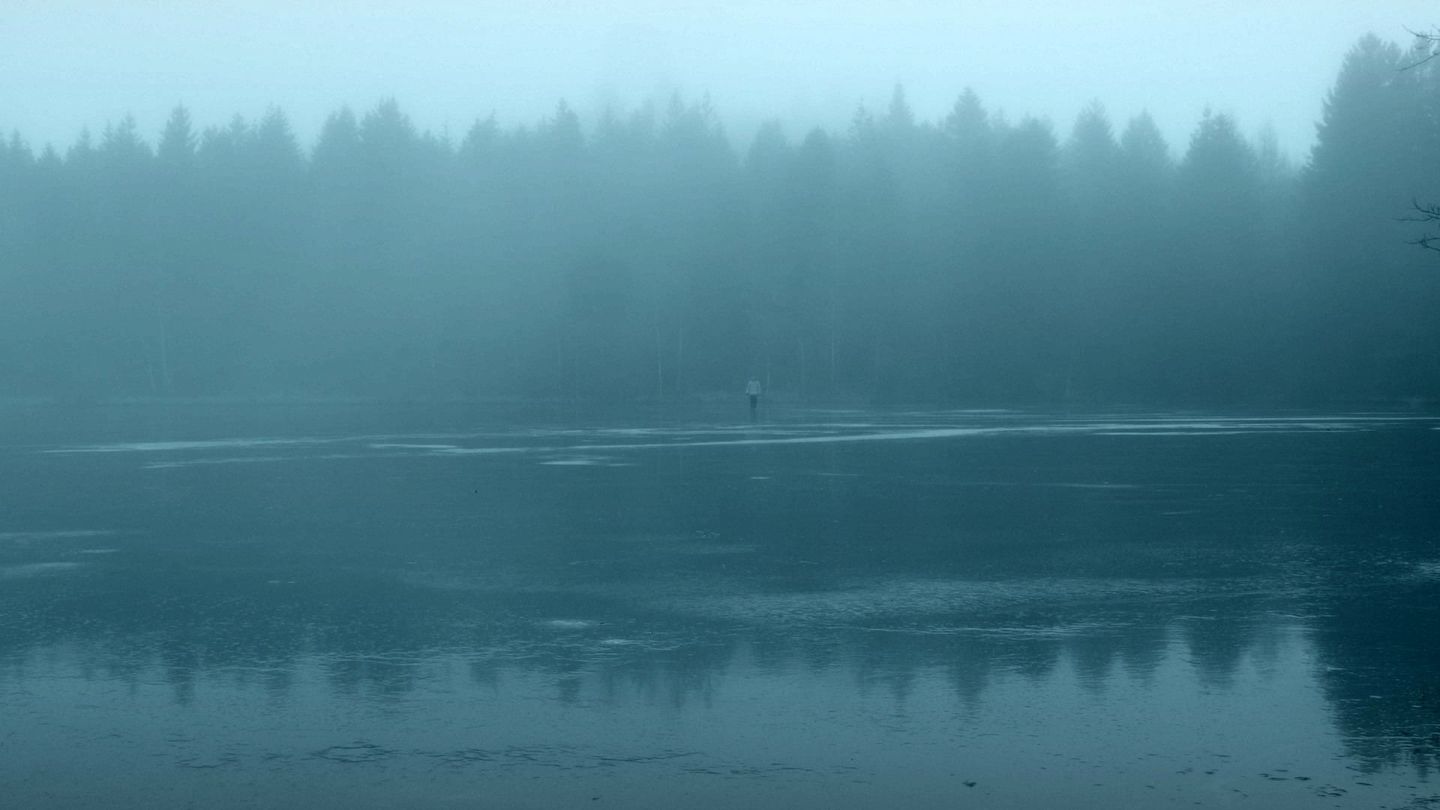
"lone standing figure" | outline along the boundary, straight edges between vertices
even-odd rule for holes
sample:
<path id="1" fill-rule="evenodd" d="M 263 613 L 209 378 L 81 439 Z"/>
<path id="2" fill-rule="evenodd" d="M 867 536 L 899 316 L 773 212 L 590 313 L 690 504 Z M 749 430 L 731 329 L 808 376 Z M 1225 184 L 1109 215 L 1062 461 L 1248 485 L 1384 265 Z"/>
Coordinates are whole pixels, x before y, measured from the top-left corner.
<path id="1" fill-rule="evenodd" d="M 745 390 L 749 401 L 750 416 L 753 421 L 756 418 L 759 398 L 761 391 L 761 386 L 759 380 L 753 377 L 748 380 Z"/>

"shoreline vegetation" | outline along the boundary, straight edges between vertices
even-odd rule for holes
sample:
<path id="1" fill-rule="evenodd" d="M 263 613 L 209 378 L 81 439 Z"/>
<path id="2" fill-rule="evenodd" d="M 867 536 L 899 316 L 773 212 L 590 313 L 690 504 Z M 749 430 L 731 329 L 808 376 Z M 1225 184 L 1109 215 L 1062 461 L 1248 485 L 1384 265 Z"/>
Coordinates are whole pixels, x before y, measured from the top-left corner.
<path id="1" fill-rule="evenodd" d="M 676 98 L 584 124 L 564 102 L 544 122 L 507 129 L 480 119 L 460 141 L 416 129 L 393 99 L 359 115 L 345 108 L 331 116 L 312 148 L 301 147 L 281 111 L 198 132 L 179 107 L 152 147 L 129 119 L 59 150 L 33 151 L 18 133 L 0 143 L 0 396 L 68 403 L 234 400 L 253 401 L 665 403 L 739 399 L 747 377 L 763 381 L 766 402 L 1135 407 L 1419 407 L 1440 397 L 1440 264 L 1417 244 L 1432 224 L 1412 219 L 1418 205 L 1440 197 L 1431 169 L 1440 148 L 1440 64 L 1370 35 L 1351 50 L 1326 101 L 1313 153 L 1299 166 L 1223 112 L 1204 110 L 1187 146 L 1167 144 L 1148 114 L 1113 123 L 1097 101 L 1064 132 L 1039 117 L 1011 120 L 967 89 L 942 120 L 916 121 L 900 88 L 885 111 L 859 110 L 847 131 L 794 133 L 767 124 L 748 145 L 731 142 L 710 103 Z"/>
<path id="2" fill-rule="evenodd" d="M 88 409 L 249 407 L 304 408 L 437 408 L 462 407 L 478 409 L 547 408 L 602 414 L 719 413 L 727 410 L 743 415 L 745 399 L 731 392 L 700 392 L 667 399 L 638 397 L 632 400 L 578 400 L 555 397 L 485 396 L 474 397 L 261 395 L 249 394 L 184 396 L 180 395 L 75 397 L 38 395 L 24 396 L 0 396 L 0 411 L 34 408 Z M 857 397 L 805 402 L 785 393 L 767 397 L 763 410 L 795 414 L 811 412 L 850 411 L 937 413 L 1093 415 L 1107 413 L 1160 414 L 1208 413 L 1263 416 L 1290 414 L 1409 414 L 1426 415 L 1440 413 L 1440 402 L 1423 398 L 1339 400 L 1321 403 L 1259 402 L 1225 405 L 1128 402 L 1038 402 L 1008 406 L 920 400 L 877 403 Z"/>

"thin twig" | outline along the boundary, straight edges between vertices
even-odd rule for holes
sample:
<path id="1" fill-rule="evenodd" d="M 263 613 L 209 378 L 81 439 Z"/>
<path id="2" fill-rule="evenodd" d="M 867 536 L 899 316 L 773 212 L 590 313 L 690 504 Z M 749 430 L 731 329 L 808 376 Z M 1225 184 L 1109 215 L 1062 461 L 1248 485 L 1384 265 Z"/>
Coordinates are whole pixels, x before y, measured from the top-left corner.
<path id="1" fill-rule="evenodd" d="M 1418 40 L 1425 42 L 1428 46 L 1426 55 L 1412 63 L 1401 66 L 1400 71 L 1406 71 L 1421 66 L 1440 56 L 1440 37 L 1440 33 L 1424 33 L 1411 30 L 1407 26 L 1405 30 Z"/>
<path id="2" fill-rule="evenodd" d="M 1434 222 L 1440 222 L 1440 204 L 1422 204 L 1416 200 L 1412 200 L 1412 209 L 1420 215 L 1418 216 L 1410 216 L 1398 218 L 1397 221 L 1406 222 L 1419 222 L 1423 223 Z"/>
<path id="3" fill-rule="evenodd" d="M 1398 221 L 1430 224 L 1440 222 L 1440 204 L 1423 204 L 1416 200 L 1412 200 L 1412 208 L 1418 216 L 1401 217 Z M 1425 249 L 1440 252 L 1440 234 L 1429 234 L 1408 243 Z"/>

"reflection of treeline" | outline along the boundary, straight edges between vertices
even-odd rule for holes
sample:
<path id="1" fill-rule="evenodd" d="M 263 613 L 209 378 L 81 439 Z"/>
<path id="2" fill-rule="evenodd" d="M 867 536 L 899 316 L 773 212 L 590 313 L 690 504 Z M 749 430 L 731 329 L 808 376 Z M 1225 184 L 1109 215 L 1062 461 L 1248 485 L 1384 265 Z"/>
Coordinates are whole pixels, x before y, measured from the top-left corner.
<path id="1" fill-rule="evenodd" d="M 139 681 L 160 669 L 181 702 L 192 701 L 197 683 L 211 678 L 284 696 L 301 667 L 320 661 L 330 687 L 338 693 L 397 698 L 415 690 L 435 663 L 469 659 L 477 683 L 502 687 L 506 673 L 552 676 L 558 700 L 640 698 L 680 705 L 701 697 L 739 660 L 762 672 L 842 672 L 854 677 L 858 687 L 888 690 L 902 698 L 921 673 L 943 673 L 963 701 L 980 703 L 991 680 L 1012 676 L 1043 682 L 1068 663 L 1087 687 L 1103 692 L 1113 676 L 1148 680 L 1167 656 L 1173 639 L 1179 637 L 1206 681 L 1223 684 L 1262 636 L 1257 605 L 1227 605 L 1226 610 L 1255 611 L 1198 626 L 1189 618 L 1155 614 L 1152 606 L 1137 604 L 1099 625 L 1070 628 L 1033 615 L 1019 627 L 1013 614 L 988 610 L 922 617 L 924 621 L 803 624 L 775 626 L 664 612 L 601 597 L 429 587 L 372 576 L 301 576 L 281 581 L 194 572 L 184 578 L 122 568 L 70 575 L 77 580 L 13 580 L 0 599 L 11 621 L 0 639 L 0 680 L 53 676 L 54 649 L 73 650 L 86 677 Z"/>
<path id="2" fill-rule="evenodd" d="M 732 390 L 751 373 L 792 396 L 959 400 L 1244 401 L 1435 396 L 1440 375 L 1440 276 L 1411 241 L 1420 226 L 1401 222 L 1413 201 L 1439 195 L 1429 168 L 1440 155 L 1440 62 L 1409 69 L 1399 48 L 1369 37 L 1353 49 L 1327 102 L 1314 154 L 1295 172 L 1269 139 L 1247 140 L 1227 114 L 1206 112 L 1178 162 L 1147 115 L 1115 127 L 1096 104 L 1063 136 L 1039 119 L 1006 120 L 967 91 L 941 121 L 916 121 L 899 91 L 883 113 L 860 112 L 845 133 L 814 131 L 795 140 L 769 125 L 738 155 L 706 103 L 607 115 L 586 129 L 567 106 L 536 126 L 505 130 L 489 119 L 456 141 L 416 130 L 394 102 L 332 116 L 307 155 L 280 112 L 197 133 L 179 108 L 152 149 L 129 119 L 65 150 L 34 153 L 16 136 L 0 149 L 0 393 L 90 396 L 302 393 L 398 397 L 529 396 L 636 399 Z"/>
<path id="3" fill-rule="evenodd" d="M 142 683 L 160 670 L 180 703 L 189 703 L 206 680 L 285 698 L 305 669 L 317 663 L 334 693 L 380 700 L 405 697 L 450 661 L 467 661 L 476 685 L 503 690 L 509 678 L 550 678 L 556 700 L 664 703 L 678 707 L 707 699 L 740 664 L 761 673 L 843 673 L 859 688 L 905 700 L 918 681 L 942 677 L 965 705 L 983 705 L 988 687 L 1017 678 L 1043 689 L 1051 679 L 1074 677 L 1086 688 L 1102 693 L 1121 681 L 1150 682 L 1163 662 L 1181 655 L 1205 685 L 1225 689 L 1244 662 L 1268 656 L 1282 637 L 1273 621 L 1276 599 L 1252 592 L 1175 602 L 1097 600 L 1089 611 L 1063 596 L 1016 611 L 1013 606 L 852 621 L 752 623 L 656 610 L 607 597 L 473 589 L 447 572 L 430 585 L 373 575 L 284 573 L 282 569 L 211 573 L 189 568 L 185 576 L 137 568 L 97 568 L 9 582 L 0 595 L 0 682 L 54 676 L 56 666 L 79 666 L 82 677 Z M 1436 693 L 1429 640 L 1434 610 L 1417 610 L 1417 600 L 1435 600 L 1434 582 L 1405 579 L 1385 598 L 1391 579 L 1361 598 L 1347 586 L 1318 606 L 1327 614 L 1314 639 L 1323 665 L 1320 677 L 1349 751 L 1370 767 L 1408 762 L 1423 771 L 1439 765 L 1440 693 Z M 1095 621 L 1063 624 L 1065 616 L 1091 614 Z"/>
<path id="4" fill-rule="evenodd" d="M 1317 645 L 1321 653 L 1321 681 L 1346 741 L 1346 748 L 1369 769 L 1402 763 L 1412 764 L 1422 775 L 1440 771 L 1440 680 L 1437 676 L 1437 656 L 1432 639 L 1440 622 L 1440 576 L 1418 574 L 1412 566 L 1398 562 L 1406 558 L 1401 551 L 1388 570 L 1359 572 L 1336 565 L 1335 579 L 1342 598 L 1334 599 L 1332 611 Z M 1363 591 L 1354 585 L 1357 580 L 1370 583 Z"/>

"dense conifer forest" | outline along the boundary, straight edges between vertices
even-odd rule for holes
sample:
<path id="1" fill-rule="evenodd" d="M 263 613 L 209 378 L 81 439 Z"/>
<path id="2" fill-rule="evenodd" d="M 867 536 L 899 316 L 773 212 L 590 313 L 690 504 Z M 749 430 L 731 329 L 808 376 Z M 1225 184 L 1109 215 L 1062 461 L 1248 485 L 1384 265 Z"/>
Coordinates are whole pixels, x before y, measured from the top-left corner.
<path id="1" fill-rule="evenodd" d="M 1313 152 L 1296 165 L 1222 111 L 1201 111 L 1188 144 L 1167 144 L 1149 116 L 1113 122 L 1098 101 L 1063 130 L 1040 118 L 1009 118 L 968 90 L 941 120 L 916 120 L 899 88 L 887 110 L 859 110 L 848 130 L 790 133 L 768 124 L 743 146 L 730 139 L 708 102 L 680 98 L 584 124 L 563 102 L 547 120 L 514 129 L 481 119 L 458 142 L 416 129 L 395 101 L 331 115 L 311 149 L 299 143 L 282 111 L 199 132 L 181 107 L 152 144 L 130 119 L 60 150 L 33 150 L 18 133 L 0 146 L 0 395 L 87 401 L 139 397 L 541 398 L 580 401 L 674 401 L 739 392 L 754 375 L 778 398 L 811 403 L 1185 405 L 1411 404 L 1440 397 L 1440 255 L 1415 245 L 1434 225 L 1410 220 L 1416 206 L 1440 200 L 1440 62 L 1369 36 L 1346 57 L 1325 106 Z"/>

